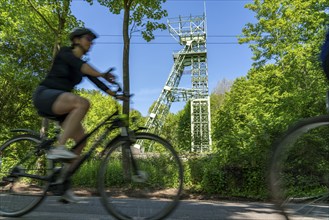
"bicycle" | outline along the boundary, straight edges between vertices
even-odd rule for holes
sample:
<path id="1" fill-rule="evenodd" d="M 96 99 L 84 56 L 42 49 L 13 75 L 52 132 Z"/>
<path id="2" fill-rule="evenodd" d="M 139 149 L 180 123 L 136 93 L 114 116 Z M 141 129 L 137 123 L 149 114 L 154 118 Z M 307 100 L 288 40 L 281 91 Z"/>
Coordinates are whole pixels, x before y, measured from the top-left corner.
<path id="1" fill-rule="evenodd" d="M 289 128 L 283 135 L 283 136 L 274 143 L 269 173 L 269 182 L 272 198 L 281 214 L 287 219 L 301 219 L 305 218 L 320 219 L 329 219 L 329 126 L 329 115 L 323 115 L 301 120 Z M 327 109 L 328 107 L 328 93 L 327 94 Z"/>
<path id="2" fill-rule="evenodd" d="M 91 158 L 97 146 L 105 146 L 100 154 L 101 162 L 98 175 L 98 191 L 103 205 L 109 214 L 118 219 L 162 219 L 172 213 L 178 205 L 183 186 L 183 168 L 179 157 L 170 143 L 157 135 L 145 132 L 142 127 L 131 131 L 128 127 L 129 123 L 126 116 L 119 114 L 118 107 L 115 112 L 104 119 L 79 142 L 74 145 L 73 149 L 102 129 L 100 137 L 95 141 L 87 152 L 83 153 L 72 171 L 66 174 L 64 181 L 60 184 L 56 181 L 63 168 L 59 165 L 66 161 L 55 161 L 46 159 L 46 155 L 56 140 L 59 132 L 57 128 L 53 137 L 42 137 L 36 132 L 26 129 L 17 129 L 13 131 L 21 133 L 6 141 L 0 148 L 0 216 L 14 217 L 21 216 L 31 211 L 39 205 L 47 195 L 62 195 L 70 186 L 72 177 L 86 160 Z M 116 129 L 121 133 L 108 141 L 109 134 Z"/>

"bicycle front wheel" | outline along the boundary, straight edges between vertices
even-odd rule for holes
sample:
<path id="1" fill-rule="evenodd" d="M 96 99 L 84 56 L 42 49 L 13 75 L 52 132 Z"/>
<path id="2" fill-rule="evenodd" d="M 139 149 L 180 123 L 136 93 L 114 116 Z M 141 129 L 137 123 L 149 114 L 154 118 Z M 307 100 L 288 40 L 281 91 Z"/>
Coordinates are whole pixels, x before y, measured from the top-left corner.
<path id="1" fill-rule="evenodd" d="M 289 129 L 284 135 L 274 146 L 270 170 L 270 186 L 273 199 L 284 216 L 288 219 L 329 219 L 329 127 L 329 116 L 326 115 L 302 120 L 294 126 Z"/>
<path id="2" fill-rule="evenodd" d="M 183 185 L 183 170 L 181 162 L 175 151 L 169 142 L 155 135 L 147 133 L 136 133 L 137 144 L 127 147 L 127 142 L 123 139 L 118 139 L 109 145 L 110 150 L 102 162 L 99 177 L 99 189 L 103 204 L 108 212 L 119 219 L 162 219 L 170 214 L 178 204 Z"/>
<path id="3" fill-rule="evenodd" d="M 48 182 L 37 178 L 47 175 L 47 161 L 43 151 L 38 150 L 38 146 L 41 141 L 39 137 L 28 134 L 23 134 L 12 138 L 3 144 L 0 148 L 0 216 L 20 216 L 30 211 L 40 203 L 44 197 L 48 187 Z"/>

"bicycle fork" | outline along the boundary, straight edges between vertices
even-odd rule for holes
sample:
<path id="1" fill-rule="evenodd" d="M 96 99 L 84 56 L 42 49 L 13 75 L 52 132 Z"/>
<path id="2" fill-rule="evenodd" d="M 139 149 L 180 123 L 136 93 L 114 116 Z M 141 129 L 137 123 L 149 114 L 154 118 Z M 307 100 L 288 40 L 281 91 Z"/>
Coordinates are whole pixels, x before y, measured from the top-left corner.
<path id="1" fill-rule="evenodd" d="M 148 178 L 148 176 L 146 172 L 139 169 L 137 162 L 132 150 L 133 146 L 136 142 L 135 132 L 133 130 L 129 130 L 129 128 L 125 127 L 121 127 L 121 136 L 129 138 L 128 139 L 126 143 L 124 143 L 124 154 L 125 156 L 128 160 L 128 164 L 131 164 L 131 167 L 127 168 L 129 167 L 125 168 L 132 173 L 131 180 L 134 182 L 143 183 L 141 182 L 146 182 Z M 132 168 L 131 170 L 129 169 Z"/>

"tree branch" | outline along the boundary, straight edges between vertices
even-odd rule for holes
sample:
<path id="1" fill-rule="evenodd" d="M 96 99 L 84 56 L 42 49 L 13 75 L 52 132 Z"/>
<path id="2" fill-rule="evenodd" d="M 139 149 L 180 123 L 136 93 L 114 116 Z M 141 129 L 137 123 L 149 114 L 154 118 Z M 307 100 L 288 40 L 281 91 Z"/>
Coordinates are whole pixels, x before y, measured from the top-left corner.
<path id="1" fill-rule="evenodd" d="M 56 29 L 54 29 L 44 16 L 41 14 L 33 4 L 31 1 L 32 0 L 28 0 L 28 1 L 33 9 L 41 18 L 56 35 L 57 33 Z"/>
<path id="2" fill-rule="evenodd" d="M 126 8 L 127 7 L 129 9 L 130 9 L 132 4 L 133 0 L 127 0 Z"/>

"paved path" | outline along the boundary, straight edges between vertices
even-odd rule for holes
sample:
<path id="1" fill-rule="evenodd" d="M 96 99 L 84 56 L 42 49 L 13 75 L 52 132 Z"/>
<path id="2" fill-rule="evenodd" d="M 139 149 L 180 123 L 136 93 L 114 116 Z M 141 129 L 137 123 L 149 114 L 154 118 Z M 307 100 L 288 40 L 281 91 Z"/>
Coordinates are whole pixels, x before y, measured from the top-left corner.
<path id="1" fill-rule="evenodd" d="M 166 219 L 171 220 L 223 220 L 227 219 L 260 220 L 278 220 L 283 219 L 273 208 L 271 204 L 264 203 L 246 202 L 236 203 L 238 202 L 212 201 L 183 200 L 173 214 Z M 18 218 L 10 218 L 0 217 L 0 220 L 7 219 L 38 220 L 114 220 L 105 210 L 97 197 L 88 197 L 84 202 L 77 204 L 62 204 L 58 202 L 56 197 L 48 197 L 39 207 L 28 214 Z"/>

